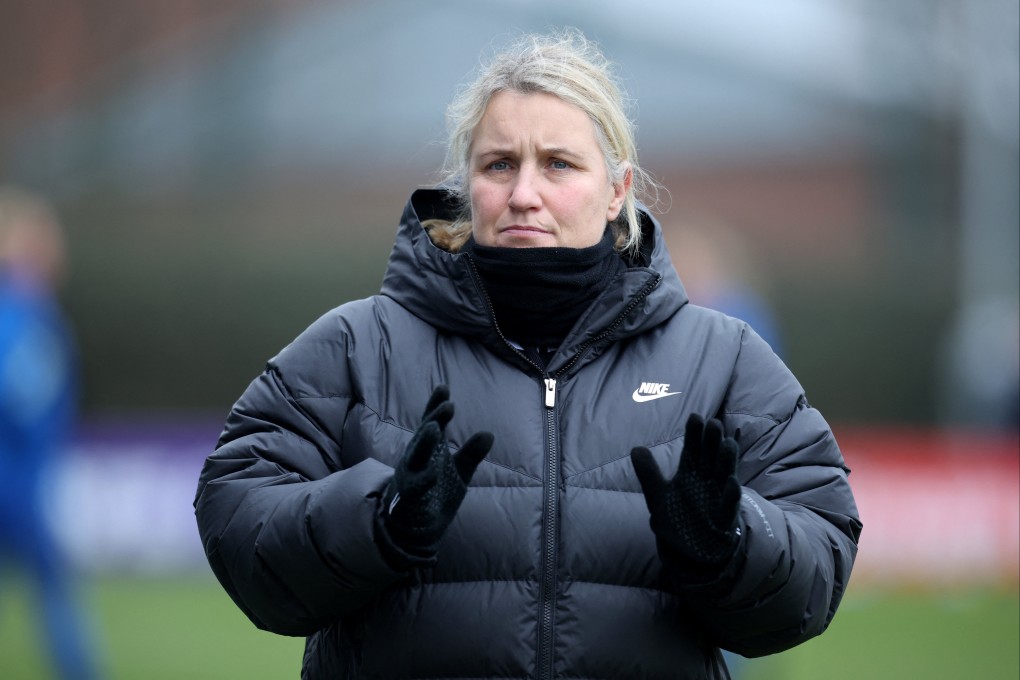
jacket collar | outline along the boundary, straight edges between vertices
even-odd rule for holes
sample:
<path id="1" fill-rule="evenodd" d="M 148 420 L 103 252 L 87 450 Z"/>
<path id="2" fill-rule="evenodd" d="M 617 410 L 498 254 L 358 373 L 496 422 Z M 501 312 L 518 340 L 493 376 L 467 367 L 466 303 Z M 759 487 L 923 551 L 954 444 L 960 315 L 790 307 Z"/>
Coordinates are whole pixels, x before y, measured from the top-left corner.
<path id="1" fill-rule="evenodd" d="M 513 353 L 492 322 L 489 303 L 468 255 L 464 253 L 451 253 L 435 246 L 422 226 L 422 221 L 437 218 L 451 218 L 455 209 L 450 195 L 442 189 L 420 189 L 413 194 L 405 207 L 383 281 L 380 294 L 390 297 L 424 321 L 444 332 L 470 337 L 501 354 Z M 662 323 L 683 306 L 688 299 L 665 246 L 660 225 L 645 209 L 640 212 L 644 237 L 641 253 L 581 317 L 547 368 L 551 374 L 563 366 L 577 364 L 571 360 L 588 346 L 599 346 L 643 332 Z"/>

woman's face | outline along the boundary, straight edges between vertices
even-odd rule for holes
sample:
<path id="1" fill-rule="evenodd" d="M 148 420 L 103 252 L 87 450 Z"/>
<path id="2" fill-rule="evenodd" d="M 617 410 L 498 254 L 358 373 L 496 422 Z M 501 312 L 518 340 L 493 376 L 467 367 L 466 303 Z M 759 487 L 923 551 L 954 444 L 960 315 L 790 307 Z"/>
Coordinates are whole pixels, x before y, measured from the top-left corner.
<path id="1" fill-rule="evenodd" d="M 617 217 L 622 207 L 631 175 L 618 185 L 611 184 L 592 121 L 581 109 L 551 94 L 502 91 L 492 97 L 474 133 L 470 159 L 469 191 L 472 215 L 472 232 L 477 243 L 486 246 L 511 247 L 588 247 L 600 242 L 607 223 Z"/>

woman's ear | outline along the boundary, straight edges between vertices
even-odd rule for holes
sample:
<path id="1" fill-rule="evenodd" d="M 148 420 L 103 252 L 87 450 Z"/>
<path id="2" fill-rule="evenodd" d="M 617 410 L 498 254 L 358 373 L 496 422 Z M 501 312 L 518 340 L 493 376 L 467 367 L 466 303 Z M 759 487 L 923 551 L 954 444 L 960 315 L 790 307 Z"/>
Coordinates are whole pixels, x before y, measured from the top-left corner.
<path id="1" fill-rule="evenodd" d="M 625 169 L 622 181 L 612 184 L 613 195 L 608 206 L 606 221 L 611 222 L 618 217 L 623 206 L 628 193 L 632 185 L 633 177 L 633 173 L 630 164 L 625 162 Z"/>

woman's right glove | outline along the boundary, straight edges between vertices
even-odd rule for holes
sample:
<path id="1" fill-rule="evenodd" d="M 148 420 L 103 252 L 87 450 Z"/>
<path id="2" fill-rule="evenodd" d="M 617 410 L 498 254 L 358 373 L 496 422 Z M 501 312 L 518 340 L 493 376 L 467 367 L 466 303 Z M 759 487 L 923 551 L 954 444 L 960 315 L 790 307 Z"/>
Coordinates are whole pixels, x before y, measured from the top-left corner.
<path id="1" fill-rule="evenodd" d="M 741 490 L 735 474 L 738 445 L 735 439 L 725 436 L 721 422 L 712 418 L 706 423 L 700 415 L 692 414 L 686 424 L 685 439 L 677 471 L 670 481 L 664 479 L 654 458 L 648 448 L 636 447 L 631 451 L 632 462 L 642 487 L 650 514 L 650 525 L 656 536 L 660 558 L 683 575 L 706 578 L 719 571 L 735 552 L 738 538 L 738 513 Z"/>
<path id="2" fill-rule="evenodd" d="M 444 430 L 454 415 L 454 406 L 449 400 L 449 389 L 444 385 L 437 386 L 429 399 L 422 421 L 406 448 L 383 495 L 382 504 L 381 541 L 389 561 L 398 569 L 414 566 L 429 566 L 434 564 L 439 541 L 452 520 L 466 494 L 467 486 L 477 467 L 491 449 L 494 438 L 490 432 L 479 432 L 470 437 L 455 455 L 450 452 Z"/>

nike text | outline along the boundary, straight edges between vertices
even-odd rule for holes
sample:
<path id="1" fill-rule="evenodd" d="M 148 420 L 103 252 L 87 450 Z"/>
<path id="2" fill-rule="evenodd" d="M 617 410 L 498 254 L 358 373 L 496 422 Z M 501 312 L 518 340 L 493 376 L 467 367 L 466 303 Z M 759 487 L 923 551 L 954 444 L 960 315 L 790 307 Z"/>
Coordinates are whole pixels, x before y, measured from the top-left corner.
<path id="1" fill-rule="evenodd" d="M 683 392 L 669 392 L 670 384 L 664 383 L 642 382 L 640 386 L 633 392 L 632 397 L 634 401 L 639 403 L 670 396 L 675 396 Z"/>

